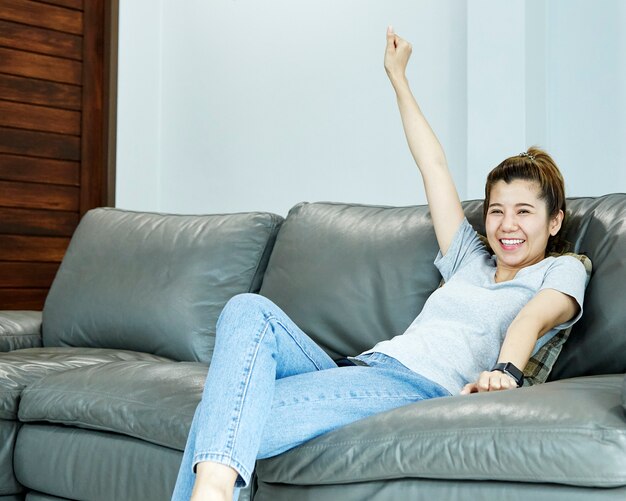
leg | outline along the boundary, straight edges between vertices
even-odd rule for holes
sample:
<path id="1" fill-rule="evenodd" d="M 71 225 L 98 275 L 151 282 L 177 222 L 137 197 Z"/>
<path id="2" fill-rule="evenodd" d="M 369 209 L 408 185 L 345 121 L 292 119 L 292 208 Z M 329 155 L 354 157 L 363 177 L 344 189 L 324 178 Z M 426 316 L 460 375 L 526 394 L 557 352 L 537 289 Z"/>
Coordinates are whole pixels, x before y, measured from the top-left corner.
<path id="1" fill-rule="evenodd" d="M 178 477 L 173 499 L 189 499 L 195 478 L 194 472 L 197 463 L 205 461 L 216 462 L 234 469 L 239 475 L 237 486 L 248 484 L 253 469 L 259 447 L 261 434 L 271 407 L 276 380 L 298 374 L 337 367 L 330 357 L 290 320 L 287 315 L 268 299 L 255 294 L 241 294 L 232 298 L 223 309 L 216 326 L 216 344 L 201 402 L 196 411 Z"/>
<path id="2" fill-rule="evenodd" d="M 422 400 L 451 395 L 443 387 L 411 371 L 396 360 L 383 354 L 375 353 L 362 357 L 371 367 L 346 367 L 297 375 L 277 381 L 272 408 L 263 434 L 258 459 L 274 456 L 299 445 L 315 437 L 369 416 Z"/>

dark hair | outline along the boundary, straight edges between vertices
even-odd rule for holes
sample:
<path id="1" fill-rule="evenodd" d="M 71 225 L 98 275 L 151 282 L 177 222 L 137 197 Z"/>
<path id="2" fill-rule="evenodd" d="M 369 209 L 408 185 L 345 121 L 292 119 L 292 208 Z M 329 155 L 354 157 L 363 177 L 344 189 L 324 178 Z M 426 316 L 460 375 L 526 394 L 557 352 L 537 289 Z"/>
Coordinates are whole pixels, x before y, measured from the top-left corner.
<path id="1" fill-rule="evenodd" d="M 558 214 L 559 210 L 563 211 L 564 217 L 561 230 L 565 222 L 566 204 L 564 182 L 562 174 L 554 161 L 548 153 L 533 145 L 525 153 L 507 158 L 498 165 L 488 174 L 485 186 L 485 198 L 483 208 L 483 220 L 486 220 L 490 199 L 490 191 L 496 183 L 502 180 L 508 184 L 515 180 L 522 180 L 533 181 L 537 183 L 540 191 L 539 198 L 545 201 L 549 218 L 553 218 Z M 557 235 L 549 237 L 545 254 L 566 252 L 567 244 L 561 237 L 560 229 Z"/>

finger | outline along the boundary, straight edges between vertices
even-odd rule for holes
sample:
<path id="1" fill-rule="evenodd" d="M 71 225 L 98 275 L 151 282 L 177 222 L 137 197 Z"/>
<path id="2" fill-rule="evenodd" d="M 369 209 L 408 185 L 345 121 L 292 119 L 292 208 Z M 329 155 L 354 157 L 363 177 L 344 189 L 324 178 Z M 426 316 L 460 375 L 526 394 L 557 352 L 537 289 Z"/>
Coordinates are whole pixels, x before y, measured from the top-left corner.
<path id="1" fill-rule="evenodd" d="M 467 383 L 463 388 L 461 392 L 462 395 L 467 394 L 474 393 L 478 391 L 475 383 Z"/>
<path id="2" fill-rule="evenodd" d="M 490 378 L 489 379 L 489 386 L 490 391 L 496 390 L 496 391 L 501 389 L 502 387 L 502 379 L 500 375 L 501 374 L 492 374 Z"/>
<path id="3" fill-rule="evenodd" d="M 392 26 L 388 26 L 386 37 L 387 37 L 387 47 L 389 48 L 393 47 L 394 49 L 397 45 L 396 40 L 397 37 L 394 32 Z"/>
<path id="4" fill-rule="evenodd" d="M 480 392 L 489 391 L 490 385 L 490 373 L 488 372 L 482 372 L 479 377 L 477 384 L 478 390 Z"/>

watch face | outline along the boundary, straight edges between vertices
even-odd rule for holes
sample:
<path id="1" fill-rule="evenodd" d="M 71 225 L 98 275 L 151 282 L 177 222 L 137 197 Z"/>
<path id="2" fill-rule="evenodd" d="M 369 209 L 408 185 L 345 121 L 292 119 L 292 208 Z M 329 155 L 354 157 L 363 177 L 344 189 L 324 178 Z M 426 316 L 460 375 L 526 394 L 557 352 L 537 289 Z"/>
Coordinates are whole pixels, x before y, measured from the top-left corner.
<path id="1" fill-rule="evenodd" d="M 516 380 L 518 387 L 522 385 L 523 381 L 523 373 L 518 369 L 511 363 L 507 363 L 504 368 L 504 372 L 511 376 L 512 378 Z"/>

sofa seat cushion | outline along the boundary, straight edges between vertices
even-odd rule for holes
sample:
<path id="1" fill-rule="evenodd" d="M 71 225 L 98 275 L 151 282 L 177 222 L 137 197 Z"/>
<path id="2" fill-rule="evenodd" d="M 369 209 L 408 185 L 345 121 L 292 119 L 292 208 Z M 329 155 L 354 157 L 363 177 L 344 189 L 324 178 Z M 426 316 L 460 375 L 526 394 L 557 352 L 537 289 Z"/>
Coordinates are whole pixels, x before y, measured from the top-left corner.
<path id="1" fill-rule="evenodd" d="M 492 480 L 562 484 L 593 487 L 616 487 L 626 485 L 626 421 L 620 399 L 622 375 L 575 378 L 507 391 L 447 397 L 419 402 L 368 418 L 322 436 L 279 456 L 261 461 L 257 465 L 257 474 L 262 482 L 302 485 L 335 484 L 403 478 L 419 478 L 465 480 Z"/>
<path id="2" fill-rule="evenodd" d="M 118 433 L 182 451 L 184 448 L 195 410 L 201 398 L 208 368 L 204 364 L 192 362 L 163 362 L 139 361 L 135 362 L 115 362 L 110 364 L 78 368 L 60 373 L 52 374 L 35 382 L 23 391 L 18 418 L 24 422 L 43 421 Z"/>
<path id="3" fill-rule="evenodd" d="M 78 367 L 127 360 L 140 360 L 165 361 L 169 359 L 145 353 L 111 349 L 83 348 L 54 347 L 46 348 L 29 348 L 0 354 L 0 419 L 13 420 L 17 419 L 18 403 L 23 389 L 30 384 L 47 375 Z"/>
<path id="4" fill-rule="evenodd" d="M 0 497 L 19 493 L 23 490 L 15 478 L 13 468 L 13 454 L 15 441 L 19 427 L 19 423 L 15 421 L 0 420 Z"/>

